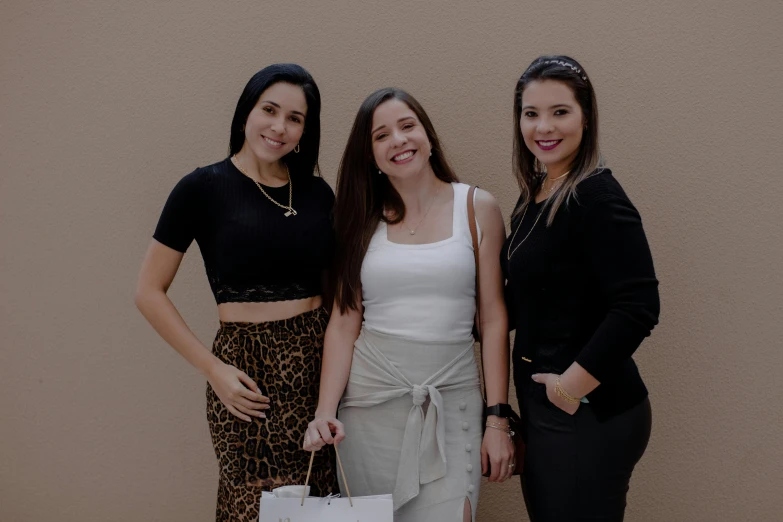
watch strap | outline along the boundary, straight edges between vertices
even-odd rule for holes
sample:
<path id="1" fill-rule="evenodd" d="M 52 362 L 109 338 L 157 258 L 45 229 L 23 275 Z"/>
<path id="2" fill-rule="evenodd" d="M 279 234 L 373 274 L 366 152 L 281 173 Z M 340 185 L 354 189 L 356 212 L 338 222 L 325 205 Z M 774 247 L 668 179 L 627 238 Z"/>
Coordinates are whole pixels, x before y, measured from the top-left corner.
<path id="1" fill-rule="evenodd" d="M 500 403 L 495 405 L 486 407 L 485 409 L 485 413 L 487 416 L 492 415 L 497 416 L 503 418 L 511 418 L 517 415 L 515 413 L 509 404 Z"/>

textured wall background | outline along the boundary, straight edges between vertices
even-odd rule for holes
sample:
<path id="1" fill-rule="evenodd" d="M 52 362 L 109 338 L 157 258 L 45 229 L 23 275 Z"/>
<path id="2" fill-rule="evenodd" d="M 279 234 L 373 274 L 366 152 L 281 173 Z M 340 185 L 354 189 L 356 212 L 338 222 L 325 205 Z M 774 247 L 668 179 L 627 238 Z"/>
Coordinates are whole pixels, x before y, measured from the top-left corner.
<path id="1" fill-rule="evenodd" d="M 586 66 L 598 91 L 604 153 L 644 218 L 660 278 L 663 308 L 660 325 L 636 357 L 651 391 L 655 422 L 651 444 L 632 481 L 628 521 L 774 521 L 783 518 L 783 467 L 781 275 L 783 203 L 781 97 L 783 4 L 774 0 L 753 1 L 563 2 L 336 1 L 248 2 L 87 0 L 56 2 L 5 0 L 0 7 L 0 162 L 0 332 L 0 520 L 41 521 L 57 514 L 60 521 L 208 521 L 213 515 L 217 471 L 204 416 L 204 380 L 159 339 L 131 304 L 138 266 L 168 192 L 182 174 L 225 157 L 232 111 L 247 78 L 269 62 L 299 62 L 313 73 L 324 95 L 322 172 L 332 184 L 349 128 L 361 100 L 374 89 L 393 84 L 410 90 L 428 110 L 462 179 L 494 192 L 508 217 L 518 194 L 510 170 L 512 89 L 521 71 L 540 53 L 571 53 Z M 172 289 L 173 299 L 200 339 L 209 344 L 217 325 L 214 305 L 195 244 Z M 517 481 L 482 488 L 480 520 L 525 520 Z"/>

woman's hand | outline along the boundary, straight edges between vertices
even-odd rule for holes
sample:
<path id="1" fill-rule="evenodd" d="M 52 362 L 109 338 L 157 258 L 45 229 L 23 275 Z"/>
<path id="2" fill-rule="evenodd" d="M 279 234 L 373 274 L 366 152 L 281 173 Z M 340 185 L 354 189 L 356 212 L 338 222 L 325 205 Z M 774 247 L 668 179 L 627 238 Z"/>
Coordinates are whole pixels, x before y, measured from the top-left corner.
<path id="1" fill-rule="evenodd" d="M 207 371 L 207 379 L 215 393 L 232 415 L 250 423 L 251 417 L 266 418 L 262 410 L 269 409 L 269 398 L 263 396 L 255 382 L 245 373 L 233 366 L 218 361 Z"/>
<path id="2" fill-rule="evenodd" d="M 304 436 L 303 449 L 306 451 L 315 451 L 320 449 L 327 444 L 335 444 L 343 440 L 345 437 L 344 425 L 334 415 L 322 415 L 316 414 L 315 419 L 310 422 Z"/>
<path id="3" fill-rule="evenodd" d="M 484 434 L 481 450 L 482 474 L 490 471 L 489 482 L 503 482 L 508 479 L 513 475 L 515 459 L 514 456 L 515 448 L 509 434 L 499 429 L 487 427 Z M 493 416 L 489 416 L 487 422 L 494 424 L 508 426 L 508 421 L 499 417 Z"/>
<path id="4" fill-rule="evenodd" d="M 557 407 L 570 415 L 575 414 L 579 407 L 580 402 L 572 403 L 567 401 L 556 392 L 555 389 L 556 382 L 560 375 L 550 373 L 532 374 L 532 379 L 536 382 L 545 385 L 547 396 L 550 402 Z"/>

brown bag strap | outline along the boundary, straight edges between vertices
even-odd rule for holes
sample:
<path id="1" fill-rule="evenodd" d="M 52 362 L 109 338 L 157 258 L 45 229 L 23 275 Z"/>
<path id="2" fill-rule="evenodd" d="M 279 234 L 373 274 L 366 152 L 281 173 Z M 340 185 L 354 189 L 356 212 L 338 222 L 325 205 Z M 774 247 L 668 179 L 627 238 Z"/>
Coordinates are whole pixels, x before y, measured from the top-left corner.
<path id="1" fill-rule="evenodd" d="M 486 388 L 483 369 L 483 348 L 482 335 L 480 327 L 480 277 L 479 244 L 474 205 L 474 196 L 477 186 L 471 186 L 468 192 L 467 203 L 467 213 L 473 248 L 476 272 L 475 286 L 476 288 L 476 301 L 475 328 L 477 335 L 477 340 L 479 343 L 479 359 L 478 364 L 480 372 L 480 378 L 482 385 L 482 395 L 486 398 Z"/>
<path id="2" fill-rule="evenodd" d="M 474 206 L 474 194 L 477 187 L 472 185 L 468 191 L 467 202 L 467 213 L 473 248 L 476 272 L 476 279 L 475 283 L 476 289 L 476 310 L 475 323 L 479 342 L 481 342 L 480 319 L 480 285 L 479 268 L 480 264 L 479 259 L 479 245 Z"/>

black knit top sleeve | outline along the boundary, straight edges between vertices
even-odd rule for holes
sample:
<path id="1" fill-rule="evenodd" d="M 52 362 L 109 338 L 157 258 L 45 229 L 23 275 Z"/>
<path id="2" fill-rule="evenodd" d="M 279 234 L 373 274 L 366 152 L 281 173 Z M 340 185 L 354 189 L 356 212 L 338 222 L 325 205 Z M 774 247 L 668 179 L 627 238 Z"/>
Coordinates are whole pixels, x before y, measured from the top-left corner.
<path id="1" fill-rule="evenodd" d="M 334 245 L 332 226 L 333 190 L 323 179 L 307 173 L 291 173 L 291 186 L 263 187 L 263 191 L 251 180 L 238 171 L 229 158 L 221 162 L 197 169 L 181 179 L 170 193 L 153 236 L 155 240 L 183 254 L 194 240 L 198 243 L 211 287 L 217 303 L 232 302 L 268 302 L 301 299 L 322 294 L 323 272 L 329 267 Z M 271 200 L 287 205 L 290 191 L 296 215 L 285 216 L 286 211 Z"/>
<path id="2" fill-rule="evenodd" d="M 658 322 L 659 307 L 658 282 L 656 278 L 651 254 L 638 211 L 624 194 L 614 194 L 607 190 L 606 194 L 584 197 L 591 200 L 581 216 L 580 248 L 587 264 L 586 271 L 593 275 L 598 296 L 606 308 L 606 315 L 577 356 L 576 361 L 598 380 L 605 380 L 610 374 L 619 370 L 626 359 L 630 358 Z"/>
<path id="3" fill-rule="evenodd" d="M 179 180 L 170 194 L 163 209 L 153 237 L 161 243 L 184 254 L 200 229 L 200 210 L 205 208 L 202 192 L 202 181 L 203 174 L 198 169 Z"/>

